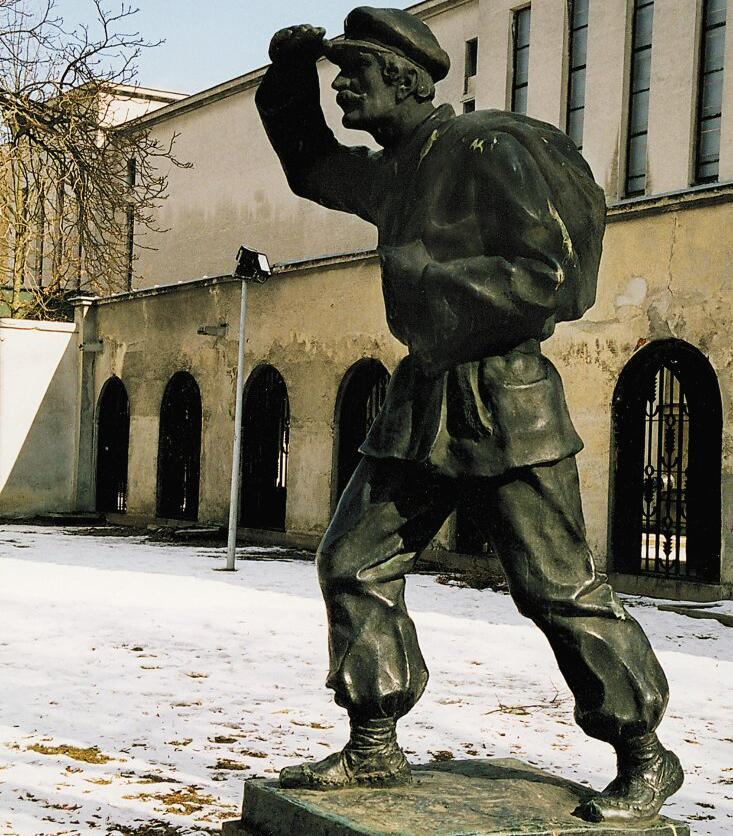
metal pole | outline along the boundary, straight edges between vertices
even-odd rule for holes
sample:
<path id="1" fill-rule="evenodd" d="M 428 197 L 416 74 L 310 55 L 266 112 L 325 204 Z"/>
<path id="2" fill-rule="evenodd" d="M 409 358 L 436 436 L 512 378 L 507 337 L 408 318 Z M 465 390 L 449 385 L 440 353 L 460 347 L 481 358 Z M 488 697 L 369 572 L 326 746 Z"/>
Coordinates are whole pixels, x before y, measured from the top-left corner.
<path id="1" fill-rule="evenodd" d="M 235 556 L 241 477 L 241 457 L 242 423 L 244 376 L 245 332 L 247 301 L 247 282 L 243 279 L 241 283 L 241 300 L 239 330 L 238 358 L 236 384 L 235 417 L 230 499 L 226 571 L 235 571 Z"/>

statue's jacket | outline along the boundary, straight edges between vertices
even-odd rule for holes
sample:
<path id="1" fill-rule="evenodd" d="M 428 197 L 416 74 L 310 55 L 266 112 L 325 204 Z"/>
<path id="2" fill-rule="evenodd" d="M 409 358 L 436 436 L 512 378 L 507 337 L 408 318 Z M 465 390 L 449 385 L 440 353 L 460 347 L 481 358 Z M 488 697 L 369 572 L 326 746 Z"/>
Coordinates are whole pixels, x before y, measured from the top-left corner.
<path id="1" fill-rule="evenodd" d="M 424 462 L 448 476 L 493 477 L 519 467 L 553 462 L 578 452 L 583 446 L 568 416 L 560 375 L 540 351 L 540 342 L 552 334 L 557 321 L 578 319 L 594 300 L 605 217 L 605 200 L 588 167 L 567 136 L 550 125 L 507 112 L 490 110 L 456 116 L 449 104 L 439 107 L 397 147 L 380 151 L 340 145 L 322 117 L 315 67 L 294 73 L 271 66 L 256 96 L 262 120 L 294 192 L 327 207 L 355 214 L 376 225 L 388 328 L 410 351 L 393 373 L 384 405 L 360 450 L 366 455 Z"/>

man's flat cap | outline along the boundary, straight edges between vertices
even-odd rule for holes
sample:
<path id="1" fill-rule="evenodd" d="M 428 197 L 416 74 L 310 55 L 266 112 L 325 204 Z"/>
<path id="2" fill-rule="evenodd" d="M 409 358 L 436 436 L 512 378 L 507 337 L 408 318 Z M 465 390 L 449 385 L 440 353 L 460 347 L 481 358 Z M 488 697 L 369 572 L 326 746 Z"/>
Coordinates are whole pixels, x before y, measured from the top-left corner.
<path id="1" fill-rule="evenodd" d="M 445 79 L 450 67 L 450 59 L 426 24 L 409 12 L 397 9 L 385 8 L 376 8 L 364 6 L 355 9 L 348 14 L 344 26 L 344 39 L 330 43 L 327 55 L 332 55 L 335 59 L 340 51 L 353 48 L 387 50 L 406 58 L 426 70 L 435 82 Z"/>

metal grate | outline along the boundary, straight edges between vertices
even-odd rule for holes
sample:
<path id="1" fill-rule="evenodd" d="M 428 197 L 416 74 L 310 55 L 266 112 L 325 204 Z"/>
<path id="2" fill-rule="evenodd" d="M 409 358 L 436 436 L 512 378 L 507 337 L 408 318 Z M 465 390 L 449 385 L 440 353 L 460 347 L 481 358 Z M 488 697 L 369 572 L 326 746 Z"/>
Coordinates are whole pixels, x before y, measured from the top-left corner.
<path id="1" fill-rule="evenodd" d="M 620 375 L 613 398 L 613 460 L 610 527 L 611 566 L 616 571 L 667 578 L 715 582 L 720 578 L 721 516 L 722 407 L 717 376 L 708 359 L 695 347 L 676 338 L 653 341 L 633 355 Z"/>
<path id="2" fill-rule="evenodd" d="M 642 571 L 671 576 L 687 576 L 686 535 L 686 501 L 689 429 L 689 408 L 682 383 L 672 369 L 662 366 L 657 373 L 647 399 L 645 411 L 645 449 L 642 500 Z"/>

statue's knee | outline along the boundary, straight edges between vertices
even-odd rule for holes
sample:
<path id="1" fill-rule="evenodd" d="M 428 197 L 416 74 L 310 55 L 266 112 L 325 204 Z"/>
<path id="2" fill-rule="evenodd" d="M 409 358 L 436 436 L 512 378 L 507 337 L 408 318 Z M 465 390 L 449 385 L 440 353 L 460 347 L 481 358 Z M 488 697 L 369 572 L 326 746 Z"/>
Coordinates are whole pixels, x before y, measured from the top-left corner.
<path id="1" fill-rule="evenodd" d="M 349 563 L 346 550 L 337 543 L 330 542 L 326 536 L 318 549 L 316 556 L 316 564 L 319 581 L 322 587 L 326 587 L 355 580 L 352 573 L 349 569 Z"/>

